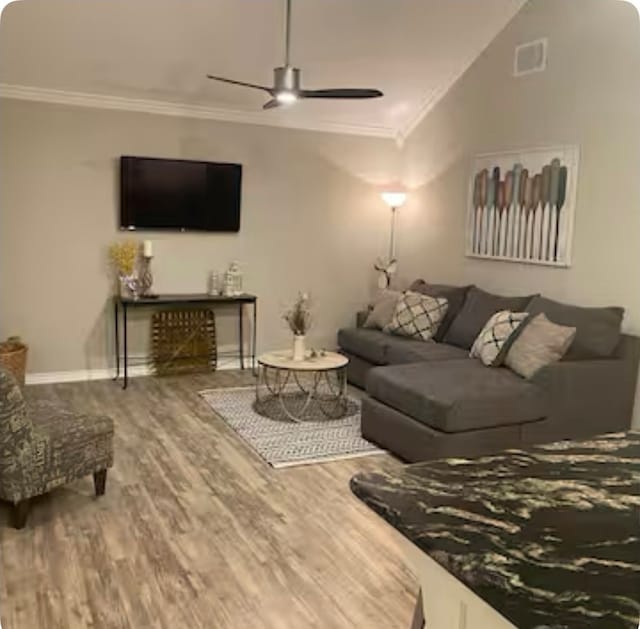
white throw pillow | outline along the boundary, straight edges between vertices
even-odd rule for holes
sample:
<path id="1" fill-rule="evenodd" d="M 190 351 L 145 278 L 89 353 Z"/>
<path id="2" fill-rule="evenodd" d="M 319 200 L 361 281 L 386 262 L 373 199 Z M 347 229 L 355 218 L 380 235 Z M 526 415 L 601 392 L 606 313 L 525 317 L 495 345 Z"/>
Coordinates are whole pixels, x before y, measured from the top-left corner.
<path id="1" fill-rule="evenodd" d="M 444 298 L 437 298 L 413 292 L 407 290 L 398 301 L 392 320 L 382 330 L 391 334 L 415 338 L 422 340 L 430 340 L 437 331 L 447 311 L 448 301 Z"/>
<path id="2" fill-rule="evenodd" d="M 373 303 L 373 307 L 369 314 L 363 326 L 364 328 L 381 329 L 388 325 L 393 317 L 397 303 L 402 296 L 401 291 L 386 289 L 379 292 L 376 296 Z"/>
<path id="3" fill-rule="evenodd" d="M 518 329 L 529 316 L 527 312 L 513 312 L 504 310 L 495 313 L 486 324 L 476 339 L 470 351 L 470 357 L 479 359 L 487 366 L 499 366 L 509 348 L 508 343 Z"/>
<path id="4" fill-rule="evenodd" d="M 522 332 L 514 342 L 505 357 L 504 364 L 523 377 L 528 379 L 532 377 L 542 368 L 561 359 L 568 350 L 576 335 L 576 327 L 562 326 L 549 321 L 545 314 L 541 313 L 528 322 Z"/>

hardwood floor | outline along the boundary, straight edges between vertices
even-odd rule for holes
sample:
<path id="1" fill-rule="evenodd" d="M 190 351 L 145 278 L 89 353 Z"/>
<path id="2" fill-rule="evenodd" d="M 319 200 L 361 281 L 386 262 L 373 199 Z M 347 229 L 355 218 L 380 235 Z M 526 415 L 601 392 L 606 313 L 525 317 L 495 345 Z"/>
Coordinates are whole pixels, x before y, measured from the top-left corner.
<path id="1" fill-rule="evenodd" d="M 251 384 L 250 374 L 237 372 L 219 372 L 210 376 L 134 379 L 124 393 L 111 381 L 29 387 L 28 395 L 58 400 L 87 412 L 103 412 L 112 416 L 116 424 L 115 467 L 109 472 L 105 495 L 96 500 L 91 476 L 36 500 L 27 527 L 20 532 L 9 528 L 9 507 L 0 505 L 0 615 L 3 629 L 108 628 L 307 629 L 403 629 L 410 626 L 417 586 L 403 562 L 395 532 L 351 494 L 347 482 L 357 471 L 396 467 L 400 464 L 388 455 L 276 470 L 261 461 L 196 394 L 200 389 Z"/>

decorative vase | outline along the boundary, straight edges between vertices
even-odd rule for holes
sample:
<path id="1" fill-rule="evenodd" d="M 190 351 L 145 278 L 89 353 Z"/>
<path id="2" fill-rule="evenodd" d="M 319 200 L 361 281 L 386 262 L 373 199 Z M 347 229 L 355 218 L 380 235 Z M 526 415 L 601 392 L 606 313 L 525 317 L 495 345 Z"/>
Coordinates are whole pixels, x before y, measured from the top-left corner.
<path id="1" fill-rule="evenodd" d="M 211 296 L 216 296 L 221 294 L 221 288 L 220 275 L 215 271 L 211 271 L 209 275 L 208 290 L 208 294 Z"/>
<path id="2" fill-rule="evenodd" d="M 304 360 L 306 351 L 305 348 L 305 335 L 294 335 L 293 346 L 293 353 L 292 360 L 298 362 Z"/>
<path id="3" fill-rule="evenodd" d="M 234 261 L 230 265 L 228 269 L 225 273 L 224 288 L 224 294 L 230 296 L 236 296 L 242 294 L 242 273 L 238 262 Z"/>
<path id="4" fill-rule="evenodd" d="M 140 282 L 135 273 L 130 275 L 119 275 L 120 285 L 120 293 L 122 297 L 131 297 L 135 300 L 139 300 L 141 289 Z"/>

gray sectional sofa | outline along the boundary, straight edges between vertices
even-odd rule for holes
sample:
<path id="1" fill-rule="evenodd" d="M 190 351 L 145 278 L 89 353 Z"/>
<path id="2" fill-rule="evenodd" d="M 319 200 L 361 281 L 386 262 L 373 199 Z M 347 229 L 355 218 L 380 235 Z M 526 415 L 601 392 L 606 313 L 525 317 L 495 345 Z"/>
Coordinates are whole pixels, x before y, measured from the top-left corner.
<path id="1" fill-rule="evenodd" d="M 621 333 L 623 310 L 619 308 L 585 308 L 558 303 L 540 296 L 504 297 L 489 294 L 477 288 L 427 284 L 419 279 L 410 288 L 435 296 L 446 296 L 449 301 L 449 310 L 433 341 L 414 340 L 363 327 L 367 313 L 358 313 L 358 327 L 339 330 L 338 341 L 341 351 L 350 358 L 348 377 L 350 382 L 366 391 L 362 404 L 362 435 L 410 462 L 447 457 L 480 455 L 501 449 L 629 429 L 631 422 L 640 354 L 640 338 Z M 526 380 L 505 367 L 486 367 L 478 360 L 469 358 L 469 348 L 491 314 L 504 309 L 545 314 L 553 322 L 578 328 L 575 338 L 564 359 L 541 369 L 531 380 Z"/>

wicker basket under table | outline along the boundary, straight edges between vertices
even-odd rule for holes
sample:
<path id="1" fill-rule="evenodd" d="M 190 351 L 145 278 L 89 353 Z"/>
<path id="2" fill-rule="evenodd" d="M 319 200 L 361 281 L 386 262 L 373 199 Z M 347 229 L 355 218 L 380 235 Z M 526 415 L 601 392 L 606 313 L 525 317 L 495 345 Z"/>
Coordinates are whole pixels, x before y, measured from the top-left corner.
<path id="1" fill-rule="evenodd" d="M 214 312 L 209 309 L 160 310 L 152 315 L 152 359 L 156 375 L 172 375 L 215 371 L 217 364 L 217 355 L 215 321 Z"/>

